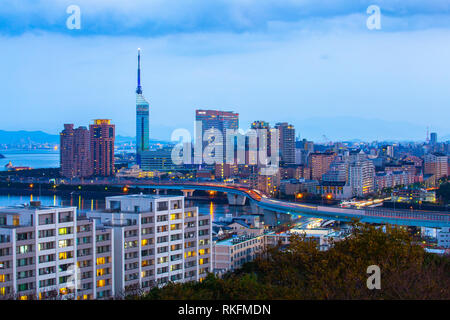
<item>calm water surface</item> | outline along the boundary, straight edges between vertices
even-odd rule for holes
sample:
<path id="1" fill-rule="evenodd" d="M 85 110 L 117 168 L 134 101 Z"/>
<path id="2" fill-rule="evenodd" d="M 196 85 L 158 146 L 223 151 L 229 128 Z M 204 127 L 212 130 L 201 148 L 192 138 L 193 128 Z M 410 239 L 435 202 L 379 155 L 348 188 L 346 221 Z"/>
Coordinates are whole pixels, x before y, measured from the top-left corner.
<path id="1" fill-rule="evenodd" d="M 105 205 L 104 198 L 85 196 L 87 195 L 50 195 L 28 194 L 24 193 L 23 195 L 11 194 L 0 194 L 0 207 L 5 206 L 10 206 L 28 203 L 31 201 L 40 201 L 44 205 L 76 206 L 80 210 L 99 210 L 104 209 Z M 206 201 L 189 201 L 187 202 L 194 206 L 199 207 L 199 212 L 203 214 L 208 214 L 212 215 L 214 220 L 218 222 L 221 218 L 230 217 L 235 217 L 244 214 L 251 214 L 252 212 L 250 206 L 239 207 L 235 206 L 230 206 L 224 203 L 217 203 Z"/>
<path id="2" fill-rule="evenodd" d="M 60 155 L 58 150 L 51 150 L 44 149 L 40 150 L 1 150 L 0 153 L 6 157 L 0 159 L 0 171 L 6 171 L 5 165 L 11 162 L 15 166 L 27 166 L 35 169 L 38 168 L 55 168 L 59 167 L 59 159 Z"/>

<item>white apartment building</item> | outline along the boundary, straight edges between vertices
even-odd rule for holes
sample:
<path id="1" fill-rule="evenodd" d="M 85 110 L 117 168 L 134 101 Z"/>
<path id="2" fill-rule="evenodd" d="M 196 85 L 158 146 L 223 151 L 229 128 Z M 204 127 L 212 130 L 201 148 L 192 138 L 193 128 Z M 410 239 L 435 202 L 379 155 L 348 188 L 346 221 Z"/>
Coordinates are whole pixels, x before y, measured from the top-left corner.
<path id="1" fill-rule="evenodd" d="M 251 261 L 257 257 L 257 255 L 262 253 L 265 247 L 264 241 L 265 241 L 264 235 L 254 236 L 242 235 L 242 236 L 226 239 L 215 243 L 213 249 L 214 269 L 214 273 L 221 274 L 241 268 L 244 263 Z"/>
<path id="2" fill-rule="evenodd" d="M 106 263 L 101 267 L 97 267 L 96 258 L 100 256 L 106 261 L 110 261 L 113 247 L 110 239 L 112 230 L 98 228 L 95 223 L 77 215 L 76 207 L 41 206 L 40 202 L 31 202 L 30 205 L 24 205 L 0 208 L 0 298 L 39 299 L 53 298 L 58 297 L 75 299 L 91 299 L 107 297 L 114 295 L 114 288 L 112 282 L 112 265 Z"/>
<path id="3" fill-rule="evenodd" d="M 261 254 L 268 248 L 278 245 L 285 246 L 290 244 L 290 239 L 291 235 L 296 234 L 304 236 L 307 241 L 312 241 L 316 243 L 319 250 L 323 251 L 330 249 L 330 239 L 339 240 L 345 238 L 345 233 L 332 231 L 326 228 L 293 228 L 286 232 L 278 233 L 273 232 L 261 234 L 256 236 L 251 234 L 236 236 L 228 239 L 217 241 L 213 247 L 214 273 L 221 275 L 229 271 L 233 271 L 242 267 L 247 262 L 254 260 L 257 256 Z"/>
<path id="4" fill-rule="evenodd" d="M 450 248 L 450 228 L 448 227 L 443 227 L 445 228 L 441 228 L 437 233 L 438 248 L 439 247 L 446 248 Z"/>
<path id="5" fill-rule="evenodd" d="M 162 285 L 168 282 L 200 281 L 204 278 L 211 269 L 211 215 L 199 215 L 197 207 L 185 207 L 184 196 L 135 195 L 115 196 L 106 198 L 106 210 L 99 212 L 90 212 L 86 214 L 88 218 L 99 220 L 102 225 L 108 226 L 114 229 L 114 281 L 117 294 L 131 293 L 138 289 L 146 290 L 155 285 Z"/>
<path id="6" fill-rule="evenodd" d="M 374 186 L 375 168 L 373 163 L 369 160 L 362 160 L 351 163 L 349 169 L 349 183 L 352 189 L 353 196 L 364 196 L 370 193 L 374 192 Z"/>

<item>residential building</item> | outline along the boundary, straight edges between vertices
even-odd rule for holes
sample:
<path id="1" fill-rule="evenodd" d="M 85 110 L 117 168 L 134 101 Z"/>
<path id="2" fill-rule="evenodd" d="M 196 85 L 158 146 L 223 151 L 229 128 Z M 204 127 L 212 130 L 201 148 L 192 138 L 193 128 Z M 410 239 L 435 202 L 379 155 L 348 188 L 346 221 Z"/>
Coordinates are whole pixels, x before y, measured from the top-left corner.
<path id="1" fill-rule="evenodd" d="M 115 293 L 112 277 L 113 272 L 112 257 L 113 252 L 112 229 L 104 228 L 95 221 L 77 214 L 76 207 L 43 206 L 38 202 L 32 202 L 28 205 L 0 208 L 0 295 L 7 298 L 32 299 L 47 299 L 59 297 L 74 299 L 94 299 L 112 297 Z"/>
<path id="2" fill-rule="evenodd" d="M 282 123 L 277 123 L 275 126 L 276 129 L 278 129 L 279 139 L 279 146 L 280 160 L 281 164 L 286 165 L 292 165 L 296 163 L 295 152 L 295 129 L 293 125 L 284 122 Z"/>
<path id="3" fill-rule="evenodd" d="M 108 119 L 96 119 L 93 124 L 90 125 L 90 141 L 91 163 L 94 175 L 99 176 L 111 176 L 115 174 L 114 146 L 115 140 L 115 125 Z"/>
<path id="4" fill-rule="evenodd" d="M 237 236 L 224 240 L 216 242 L 213 247 L 214 273 L 221 274 L 241 268 L 244 263 L 251 261 L 261 254 L 265 248 L 264 241 L 264 235 L 255 236 L 249 235 L 244 235 L 240 236 Z"/>
<path id="5" fill-rule="evenodd" d="M 448 227 L 443 227 L 445 228 L 441 228 L 437 233 L 437 242 L 438 247 L 445 248 L 450 248 L 450 228 Z"/>
<path id="6" fill-rule="evenodd" d="M 369 160 L 358 160 L 358 161 L 351 163 L 349 169 L 349 183 L 352 189 L 353 196 L 363 197 L 375 191 L 375 185 L 374 181 L 375 173 L 375 168 L 373 163 Z"/>
<path id="7" fill-rule="evenodd" d="M 137 290 L 147 290 L 155 285 L 163 285 L 169 282 L 200 281 L 211 271 L 211 233 L 211 215 L 199 215 L 197 207 L 185 207 L 184 196 L 137 195 L 106 197 L 106 210 L 86 213 L 89 218 L 99 219 L 103 225 L 113 228 L 114 232 L 114 278 L 117 294 L 133 293 Z"/>
<path id="8" fill-rule="evenodd" d="M 329 170 L 330 166 L 333 161 L 335 157 L 335 153 L 329 152 L 323 152 L 325 153 L 317 152 L 313 152 L 315 153 L 310 153 L 309 158 L 309 166 L 311 169 L 311 179 L 316 180 L 321 180 L 323 175 Z"/>
<path id="9" fill-rule="evenodd" d="M 340 161 L 333 161 L 330 165 L 330 167 L 328 171 L 322 176 L 322 180 L 325 182 L 342 182 L 347 183 L 348 179 L 349 171 L 349 165 L 348 161 L 338 160 Z"/>
<path id="10" fill-rule="evenodd" d="M 205 133 L 209 130 L 215 129 L 219 131 L 222 136 L 222 142 L 215 141 L 216 147 L 214 151 L 209 155 L 219 160 L 216 162 L 226 162 L 226 135 L 228 130 L 237 130 L 239 127 L 239 114 L 231 111 L 207 110 L 200 109 L 196 111 L 196 121 L 201 123 L 201 133 L 202 137 L 205 137 Z M 213 142 L 212 137 L 203 142 L 203 151 L 208 144 Z"/>
<path id="11" fill-rule="evenodd" d="M 90 139 L 89 130 L 85 127 L 81 127 L 74 129 L 74 124 L 64 124 L 64 129 L 60 134 L 60 175 L 66 178 L 82 178 L 91 176 L 93 172 L 90 159 Z"/>
<path id="12" fill-rule="evenodd" d="M 442 153 L 431 153 L 424 156 L 424 174 L 429 174 L 434 175 L 436 180 L 440 179 L 442 177 L 447 176 L 448 172 L 448 156 Z"/>
<path id="13" fill-rule="evenodd" d="M 220 163 L 222 164 L 215 164 L 215 179 L 218 180 L 225 180 L 238 174 L 238 165 L 234 164 Z"/>

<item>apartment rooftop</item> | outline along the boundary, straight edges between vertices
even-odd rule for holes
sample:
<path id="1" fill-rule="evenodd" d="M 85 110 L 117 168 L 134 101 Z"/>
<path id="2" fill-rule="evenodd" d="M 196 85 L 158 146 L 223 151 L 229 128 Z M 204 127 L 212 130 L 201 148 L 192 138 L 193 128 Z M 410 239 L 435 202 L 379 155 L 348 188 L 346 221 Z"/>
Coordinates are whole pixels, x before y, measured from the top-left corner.
<path id="1" fill-rule="evenodd" d="M 2 207 L 0 207 L 0 214 L 4 213 L 5 214 L 17 214 L 23 212 L 28 212 L 38 210 L 48 210 L 66 208 L 71 208 L 69 209 L 75 208 L 77 207 L 71 206 L 49 205 L 42 205 L 40 201 L 32 201 L 29 203 L 21 204 Z"/>
<path id="2" fill-rule="evenodd" d="M 263 235 L 256 236 L 245 235 L 241 236 L 234 236 L 227 239 L 221 240 L 216 243 L 217 245 L 221 245 L 232 246 L 243 242 L 261 237 Z"/>
<path id="3" fill-rule="evenodd" d="M 140 193 L 142 194 L 135 194 L 123 195 L 106 197 L 106 199 L 121 200 L 126 200 L 139 199 L 146 200 L 144 199 L 153 200 L 166 199 L 183 197 L 183 195 L 166 195 L 150 194 L 146 194 Z"/>

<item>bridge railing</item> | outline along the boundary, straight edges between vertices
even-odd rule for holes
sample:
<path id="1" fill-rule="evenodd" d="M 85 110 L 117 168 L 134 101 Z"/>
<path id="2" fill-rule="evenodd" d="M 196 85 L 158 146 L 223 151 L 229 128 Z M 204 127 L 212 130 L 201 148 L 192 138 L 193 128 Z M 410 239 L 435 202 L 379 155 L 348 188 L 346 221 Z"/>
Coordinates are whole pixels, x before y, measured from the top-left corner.
<path id="1" fill-rule="evenodd" d="M 405 219 L 424 220 L 428 221 L 449 222 L 450 224 L 450 214 L 446 213 L 430 212 L 421 212 L 405 210 L 406 211 L 383 209 L 379 209 L 365 208 L 364 211 L 364 215 L 368 216 L 379 217 L 385 217 L 401 219 Z"/>

